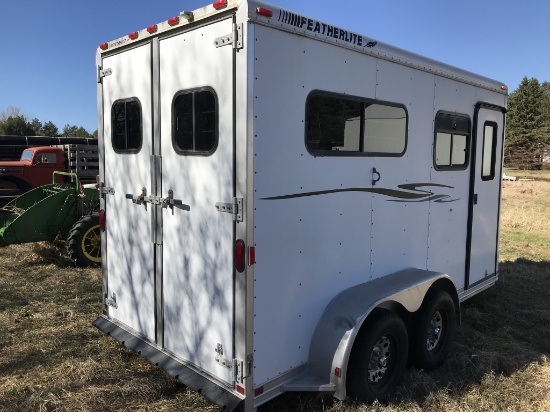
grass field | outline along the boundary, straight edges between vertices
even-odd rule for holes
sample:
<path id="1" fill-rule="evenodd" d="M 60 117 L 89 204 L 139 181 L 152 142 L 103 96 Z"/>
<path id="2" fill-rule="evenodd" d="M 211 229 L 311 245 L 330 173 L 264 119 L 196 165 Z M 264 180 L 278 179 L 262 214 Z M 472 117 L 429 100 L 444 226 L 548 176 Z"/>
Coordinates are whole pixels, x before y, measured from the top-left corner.
<path id="1" fill-rule="evenodd" d="M 496 286 L 462 304 L 462 322 L 452 353 L 443 367 L 432 373 L 409 369 L 398 391 L 387 405 L 367 405 L 348 400 L 342 403 L 327 395 L 287 393 L 262 407 L 258 411 L 442 411 L 550 411 L 550 219 L 550 172 L 525 175 L 507 170 L 507 174 L 539 179 L 535 181 L 504 182 L 503 191 L 500 279 Z M 74 269 L 57 249 L 45 244 L 0 247 L 0 411 L 218 411 L 216 407 L 96 330 L 91 324 L 100 311 L 101 280 L 99 269 Z"/>

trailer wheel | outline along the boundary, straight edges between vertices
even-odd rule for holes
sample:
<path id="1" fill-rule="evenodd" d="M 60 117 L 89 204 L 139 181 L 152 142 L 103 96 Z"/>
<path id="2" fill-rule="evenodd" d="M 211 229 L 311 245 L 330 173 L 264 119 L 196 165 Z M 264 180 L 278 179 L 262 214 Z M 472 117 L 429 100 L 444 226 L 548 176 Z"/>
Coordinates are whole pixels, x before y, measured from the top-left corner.
<path id="1" fill-rule="evenodd" d="M 67 249 L 71 260 L 78 266 L 98 266 L 101 262 L 101 246 L 99 217 L 96 213 L 91 215 L 83 216 L 72 228 L 67 238 Z"/>
<path id="2" fill-rule="evenodd" d="M 408 348 L 408 341 L 407 330 L 403 321 L 398 315 L 387 311 L 380 311 L 363 326 L 356 338 L 348 365 L 347 388 L 351 396 L 370 402 L 377 400 L 381 402 L 386 401 L 401 380 L 407 364 Z"/>
<path id="3" fill-rule="evenodd" d="M 414 366 L 428 371 L 436 369 L 443 364 L 449 352 L 452 340 L 456 327 L 456 322 L 455 307 L 453 299 L 447 292 L 440 290 L 432 290 L 427 296 L 420 310 L 417 320 L 413 326 L 416 331 L 411 343 L 411 354 Z"/>

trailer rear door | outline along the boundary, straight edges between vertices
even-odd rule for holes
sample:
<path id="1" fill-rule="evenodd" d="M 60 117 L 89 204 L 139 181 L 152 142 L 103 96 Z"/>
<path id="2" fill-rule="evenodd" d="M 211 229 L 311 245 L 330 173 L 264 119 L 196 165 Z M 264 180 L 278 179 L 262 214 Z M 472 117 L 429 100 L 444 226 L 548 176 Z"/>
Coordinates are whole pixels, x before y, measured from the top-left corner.
<path id="1" fill-rule="evenodd" d="M 233 22 L 230 18 L 159 39 L 105 58 L 102 67 L 111 74 L 103 78 L 105 157 L 105 186 L 114 190 L 106 195 L 107 237 L 106 249 L 107 291 L 109 315 L 125 328 L 136 331 L 161 349 L 201 372 L 205 372 L 231 387 L 234 379 L 227 360 L 233 361 L 234 294 L 233 277 L 234 222 L 232 213 L 220 212 L 216 206 L 233 204 L 234 193 L 234 152 L 233 111 L 234 89 L 234 50 L 231 44 L 216 48 L 216 39 L 232 34 Z"/>
<path id="2" fill-rule="evenodd" d="M 151 195 L 151 176 L 149 167 L 152 147 L 151 62 L 151 44 L 146 44 L 103 59 L 103 67 L 112 74 L 103 78 L 103 93 L 105 164 L 104 185 L 113 189 L 113 194 L 105 195 L 107 257 L 103 264 L 107 274 L 108 288 L 105 292 L 110 301 L 109 314 L 123 324 L 149 339 L 155 342 L 155 293 L 154 250 L 151 240 L 151 206 L 126 196 Z"/>
<path id="3" fill-rule="evenodd" d="M 229 360 L 233 359 L 233 263 L 234 227 L 232 214 L 220 212 L 215 208 L 217 203 L 231 204 L 234 194 L 233 169 L 233 52 L 232 46 L 214 47 L 214 40 L 232 32 L 232 19 L 226 20 L 160 41 L 160 81 L 162 180 L 163 197 L 172 193 L 174 198 L 182 201 L 182 205 L 163 209 L 163 287 L 164 345 L 167 350 L 227 382 L 232 382 L 231 372 L 215 360 L 216 356 Z"/>

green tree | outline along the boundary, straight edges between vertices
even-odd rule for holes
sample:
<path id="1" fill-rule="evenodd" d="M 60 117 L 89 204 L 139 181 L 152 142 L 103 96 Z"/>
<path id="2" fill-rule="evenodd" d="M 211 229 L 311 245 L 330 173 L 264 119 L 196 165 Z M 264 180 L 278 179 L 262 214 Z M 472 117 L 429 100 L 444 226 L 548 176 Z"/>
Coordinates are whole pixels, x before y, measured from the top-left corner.
<path id="1" fill-rule="evenodd" d="M 83 137 L 88 138 L 92 137 L 89 132 L 88 132 L 82 127 L 72 126 L 68 124 L 67 123 L 63 129 L 62 134 L 63 137 Z"/>
<path id="2" fill-rule="evenodd" d="M 9 116 L 4 120 L 0 122 L 0 134 L 7 135 L 11 135 L 30 136 L 34 135 L 34 131 L 31 125 L 25 118 L 23 115 L 18 115 L 16 116 Z"/>
<path id="3" fill-rule="evenodd" d="M 524 169 L 535 169 L 541 167 L 544 155 L 550 141 L 549 117 L 547 115 L 548 103 L 548 84 L 543 82 L 542 86 L 537 79 L 524 77 L 516 90 L 510 94 L 508 101 L 507 130 L 507 136 L 505 156 L 506 166 Z"/>
<path id="4" fill-rule="evenodd" d="M 44 136 L 55 137 L 59 135 L 59 131 L 56 125 L 54 124 L 50 121 L 49 121 L 45 123 L 44 124 L 40 130 L 41 132 Z"/>
<path id="5" fill-rule="evenodd" d="M 41 133 L 42 123 L 37 118 L 33 118 L 29 123 L 30 127 L 33 129 L 34 133 L 34 135 L 40 135 Z"/>

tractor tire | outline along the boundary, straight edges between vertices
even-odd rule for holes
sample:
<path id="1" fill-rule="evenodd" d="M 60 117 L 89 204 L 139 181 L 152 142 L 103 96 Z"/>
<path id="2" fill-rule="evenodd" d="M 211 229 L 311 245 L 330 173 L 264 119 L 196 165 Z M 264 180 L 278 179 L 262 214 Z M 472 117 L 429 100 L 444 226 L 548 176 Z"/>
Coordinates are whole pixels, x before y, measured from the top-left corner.
<path id="1" fill-rule="evenodd" d="M 101 232 L 99 224 L 99 218 L 98 213 L 84 216 L 74 224 L 67 238 L 67 250 L 70 258 L 77 266 L 88 267 L 101 265 Z"/>

